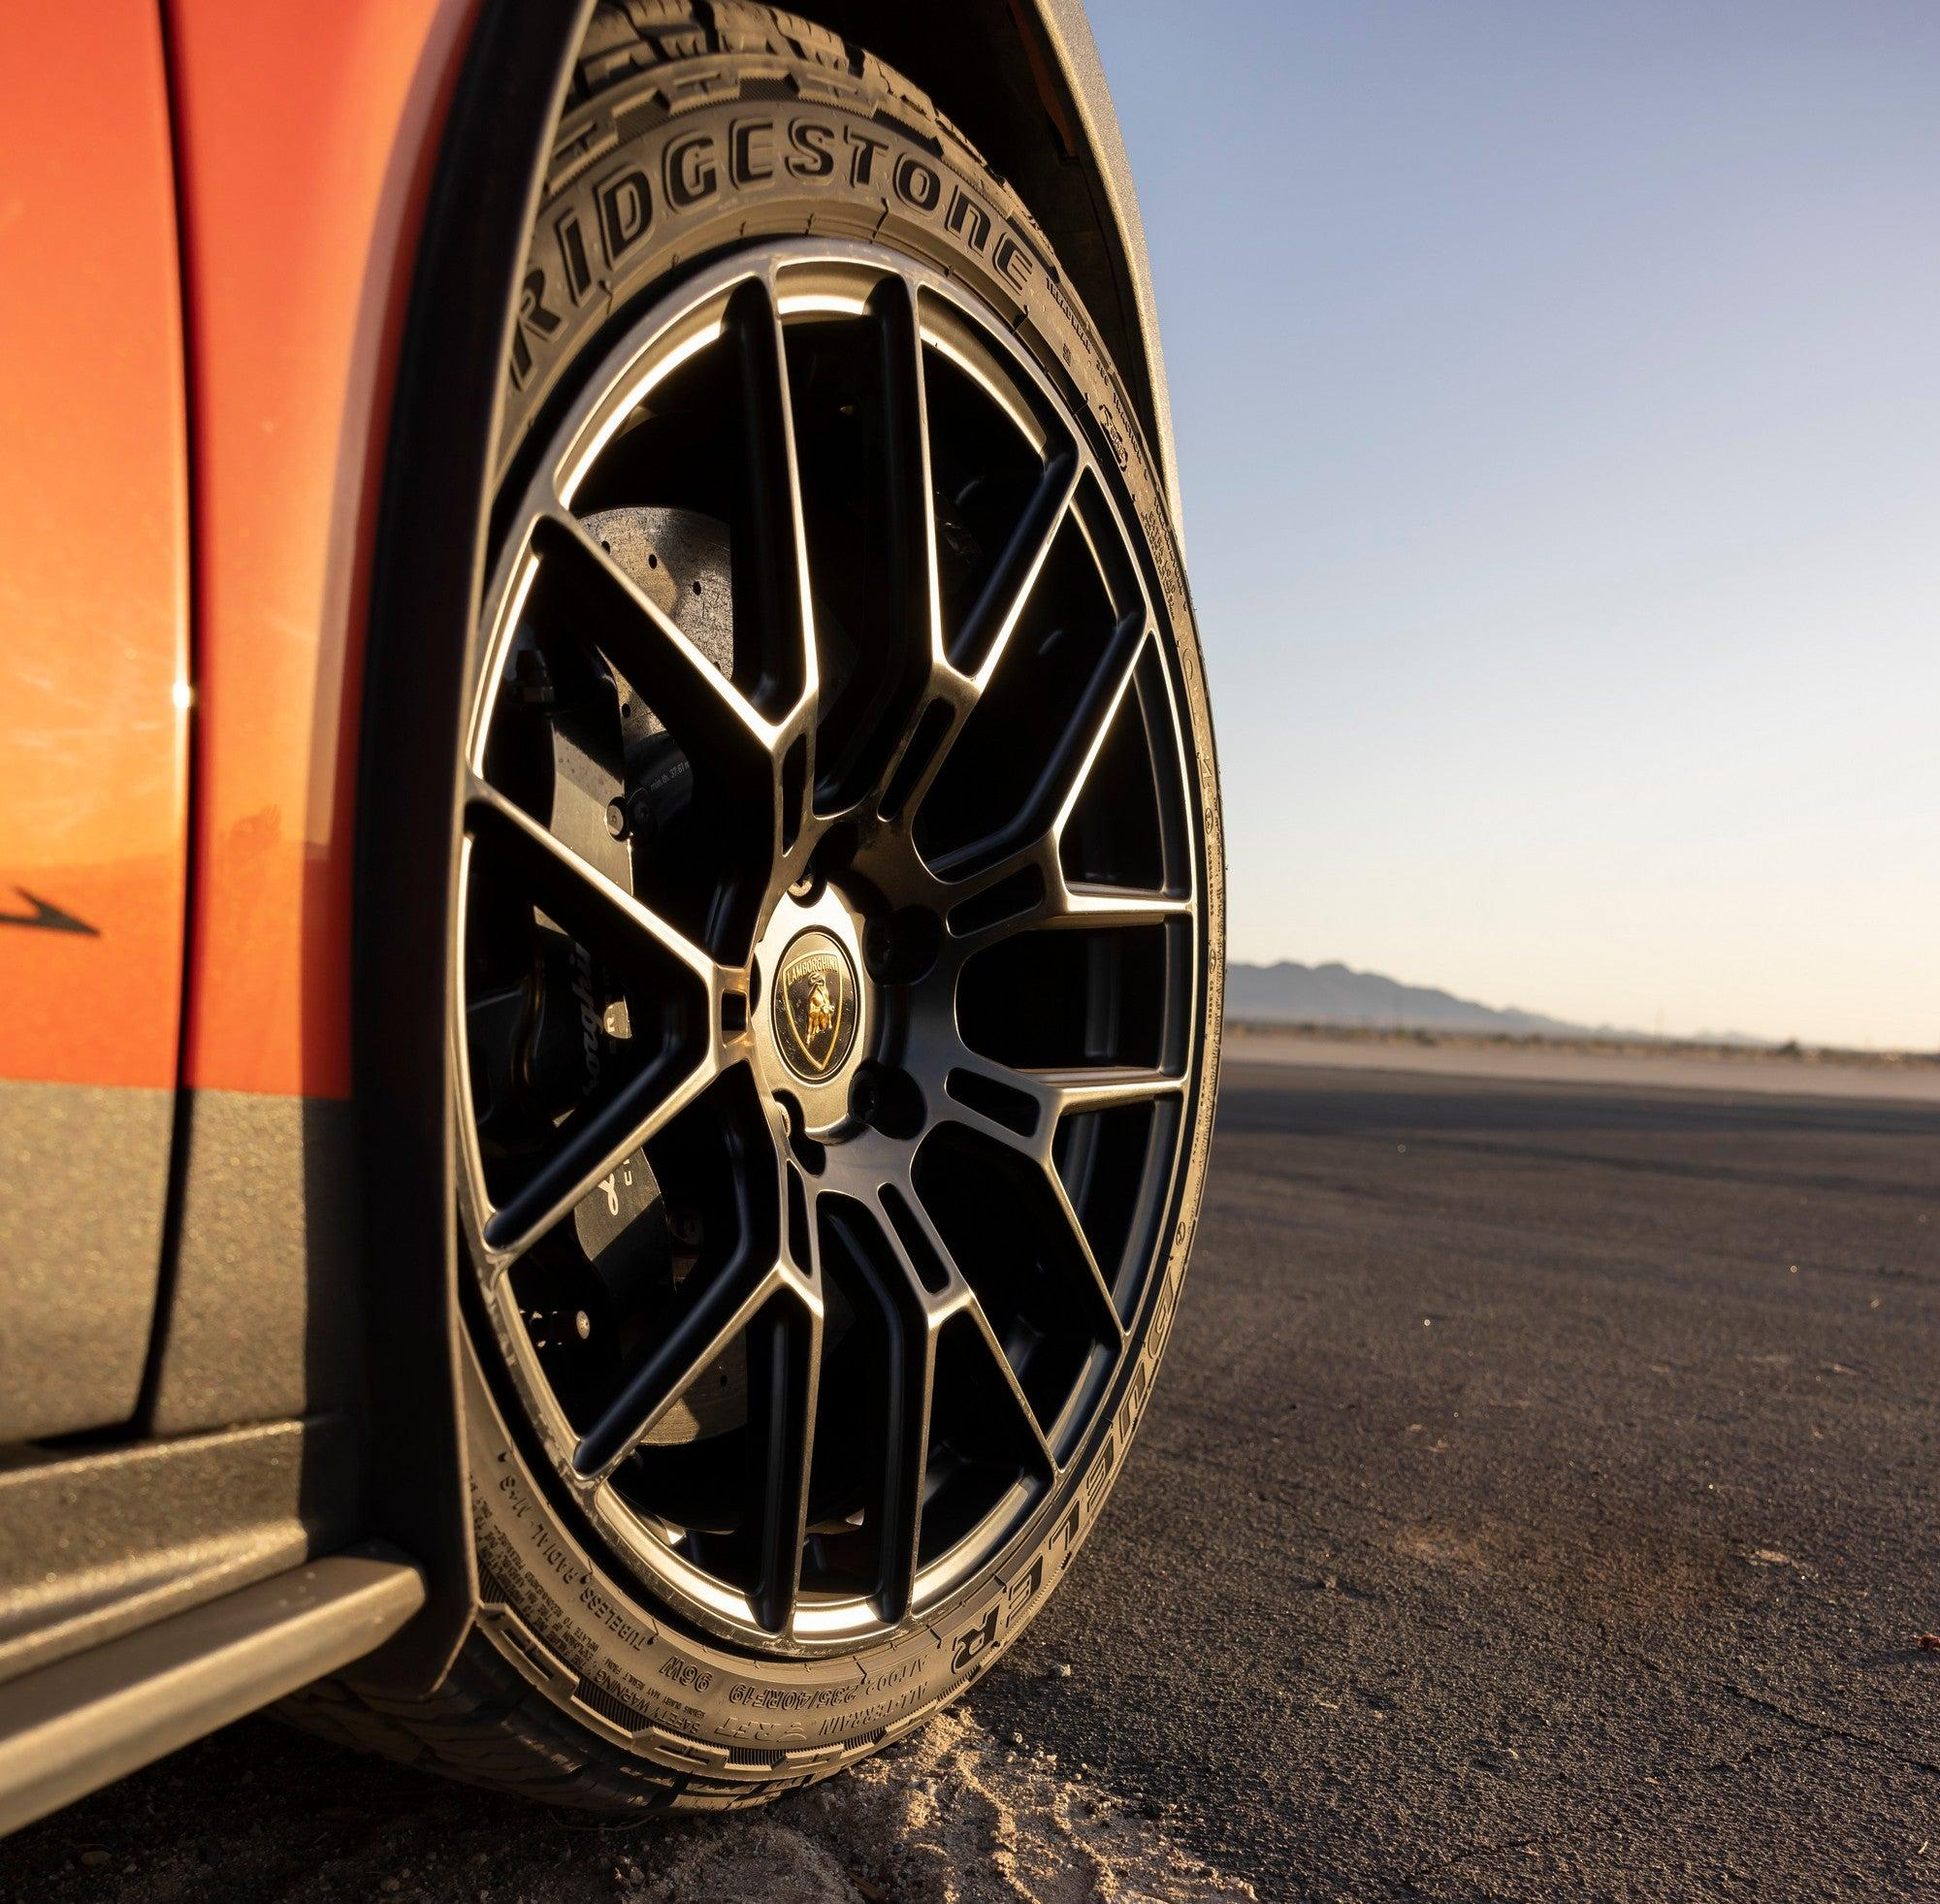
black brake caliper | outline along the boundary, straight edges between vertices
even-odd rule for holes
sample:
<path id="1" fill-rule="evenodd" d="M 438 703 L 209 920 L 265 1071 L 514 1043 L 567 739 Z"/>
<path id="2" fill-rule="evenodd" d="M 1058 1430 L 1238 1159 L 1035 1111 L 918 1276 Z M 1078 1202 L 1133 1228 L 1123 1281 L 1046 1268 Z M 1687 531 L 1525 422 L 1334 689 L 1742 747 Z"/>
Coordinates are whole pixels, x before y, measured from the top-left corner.
<path id="1" fill-rule="evenodd" d="M 484 1070 L 473 1060 L 482 1137 L 508 1150 L 551 1146 L 574 1123 L 599 1111 L 633 1073 L 630 1011 L 623 983 L 595 948 L 535 908 L 527 914 L 530 952 L 524 980 L 479 1003 L 495 1014 Z M 520 1311 L 556 1391 L 570 1413 L 574 1395 L 603 1392 L 627 1347 L 617 1317 L 638 1314 L 657 1293 L 670 1290 L 684 1263 L 647 1156 L 637 1149 L 583 1198 L 571 1215 L 514 1268 Z M 581 650 L 551 658 L 531 647 L 518 654 L 509 690 L 524 713 L 522 758 L 513 768 L 546 815 L 552 835 L 625 891 L 634 889 L 634 855 L 646 843 L 629 840 L 611 818 L 640 787 L 629 766 L 636 752 L 627 732 L 638 704 L 598 659 Z"/>

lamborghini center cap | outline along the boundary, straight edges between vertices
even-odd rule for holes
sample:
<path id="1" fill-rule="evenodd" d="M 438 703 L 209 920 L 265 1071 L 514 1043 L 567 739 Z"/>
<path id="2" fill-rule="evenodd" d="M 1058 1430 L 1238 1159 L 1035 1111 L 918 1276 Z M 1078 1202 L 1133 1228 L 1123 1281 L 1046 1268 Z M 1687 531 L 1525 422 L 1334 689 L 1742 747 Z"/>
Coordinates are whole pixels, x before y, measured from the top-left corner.
<path id="1" fill-rule="evenodd" d="M 829 932 L 815 927 L 799 934 L 785 950 L 777 971 L 771 1005 L 775 1045 L 790 1070 L 806 1082 L 819 1083 L 840 1069 L 854 1045 L 860 1014 L 856 973 L 846 951 Z"/>

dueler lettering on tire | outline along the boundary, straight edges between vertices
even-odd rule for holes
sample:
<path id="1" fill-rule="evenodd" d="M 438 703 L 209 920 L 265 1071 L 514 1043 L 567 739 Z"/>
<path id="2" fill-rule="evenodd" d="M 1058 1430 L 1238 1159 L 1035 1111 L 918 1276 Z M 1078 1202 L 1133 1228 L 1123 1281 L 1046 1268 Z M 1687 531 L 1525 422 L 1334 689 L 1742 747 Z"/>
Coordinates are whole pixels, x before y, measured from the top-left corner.
<path id="1" fill-rule="evenodd" d="M 1118 378 L 1029 215 L 913 87 L 834 35 L 760 9 L 599 13 L 533 236 L 509 362 L 495 568 L 478 632 L 463 766 L 459 923 L 449 956 L 471 1499 L 480 1626 L 434 1701 L 377 1708 L 337 1688 L 311 1702 L 316 1723 L 464 1776 L 593 1807 L 741 1805 L 829 1773 L 912 1727 L 988 1670 L 1054 1590 L 1099 1516 L 1149 1399 L 1180 1294 L 1210 1141 L 1222 993 L 1223 888 L 1213 748 L 1199 653 L 1163 499 Z"/>

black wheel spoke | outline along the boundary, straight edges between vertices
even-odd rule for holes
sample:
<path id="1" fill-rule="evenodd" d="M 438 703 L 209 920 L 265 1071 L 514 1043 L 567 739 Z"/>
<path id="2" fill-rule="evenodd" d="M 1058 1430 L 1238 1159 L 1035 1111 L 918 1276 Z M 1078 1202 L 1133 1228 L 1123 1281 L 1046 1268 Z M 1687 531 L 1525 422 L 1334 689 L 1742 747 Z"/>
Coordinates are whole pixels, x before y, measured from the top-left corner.
<path id="1" fill-rule="evenodd" d="M 786 1272 L 777 1264 L 762 1264 L 749 1251 L 706 1277 L 698 1294 L 686 1302 L 642 1366 L 633 1372 L 613 1402 L 579 1440 L 572 1459 L 575 1471 L 584 1480 L 602 1479 L 643 1440 L 687 1385 L 749 1325 L 762 1306 L 782 1293 L 788 1282 Z"/>
<path id="2" fill-rule="evenodd" d="M 890 494 L 889 535 L 891 543 L 890 583 L 902 620 L 919 654 L 922 681 L 889 750 L 876 799 L 885 815 L 915 809 L 975 697 L 945 654 L 922 346 L 916 291 L 903 279 L 886 281 L 871 301 L 879 330 L 885 390 L 884 435 Z"/>
<path id="3" fill-rule="evenodd" d="M 961 865 L 1026 854 L 1047 840 L 1055 846 L 1087 781 L 1094 759 L 1131 684 L 1148 633 L 1138 616 L 1126 616 L 1116 625 L 1076 708 L 1063 726 L 1018 813 L 993 834 L 945 858 L 938 868 L 946 877 L 956 877 Z"/>
<path id="4" fill-rule="evenodd" d="M 1047 1167 L 1044 1175 L 1054 1207 L 1065 1233 L 1058 1241 L 1076 1255 L 1082 1273 L 1083 1298 L 1092 1305 L 1094 1325 L 1109 1339 L 1122 1338 L 1123 1330 L 1113 1292 L 1080 1218 L 1054 1167 Z"/>
<path id="5" fill-rule="evenodd" d="M 748 662 L 737 653 L 737 669 L 747 672 L 749 692 L 758 704 L 791 710 L 816 692 L 818 665 L 808 568 L 808 550 L 793 436 L 788 370 L 773 290 L 765 280 L 752 277 L 730 298 L 726 324 L 739 357 L 756 552 L 747 571 L 752 613 L 758 634 Z"/>
<path id="6" fill-rule="evenodd" d="M 1038 1094 L 1055 1115 L 1144 1104 L 1181 1093 L 1187 1081 L 1182 1075 L 1136 1066 L 1100 1066 L 1042 1071 L 1025 1075 L 1027 1087 Z"/>
<path id="7" fill-rule="evenodd" d="M 938 899 L 959 956 L 965 957 L 1020 933 L 1062 930 L 1104 930 L 1162 925 L 1171 920 L 1192 919 L 1196 901 L 1187 893 L 1107 887 L 1068 882 L 1059 866 L 1054 836 L 1047 833 L 971 877 L 945 887 Z M 987 894 L 991 902 L 978 906 Z"/>
<path id="8" fill-rule="evenodd" d="M 513 1196 L 484 1219 L 483 1240 L 501 1266 L 525 1254 L 698 1096 L 715 1076 L 715 1061 L 708 1054 L 669 1080 L 665 1075 L 673 1066 L 655 1067 L 630 1082 L 622 1093 L 566 1139 Z"/>
<path id="9" fill-rule="evenodd" d="M 1041 480 L 993 571 L 967 619 L 958 643 L 961 669 L 981 691 L 1003 661 L 1007 645 L 1022 614 L 1077 492 L 1083 467 L 1074 453 L 1058 451 L 1047 463 Z"/>
<path id="10" fill-rule="evenodd" d="M 774 1298 L 748 1329 L 750 1474 L 747 1486 L 753 1513 L 754 1605 L 759 1623 L 769 1631 L 785 1631 L 792 1621 L 799 1583 L 812 1446 L 820 1338 L 819 1316 L 791 1293 Z"/>
<path id="11" fill-rule="evenodd" d="M 1027 1130 L 977 1107 L 971 1095 L 959 1086 L 951 1092 L 948 1116 L 976 1128 L 990 1139 L 1036 1161 L 1048 1157 L 1058 1119 L 1064 1115 L 1144 1105 L 1180 1094 L 1188 1081 L 1182 1074 L 1143 1066 L 1101 1065 L 1028 1070 L 1000 1064 L 958 1045 L 947 1074 L 959 1080 L 966 1075 L 1030 1107 L 1035 1113 Z"/>
<path id="12" fill-rule="evenodd" d="M 594 917 L 601 925 L 666 956 L 714 990 L 721 973 L 712 958 L 660 916 L 579 856 L 505 794 L 475 776 L 468 785 L 467 832 L 491 840 L 515 860 L 536 903 L 567 920 Z"/>
<path id="13" fill-rule="evenodd" d="M 571 601 L 584 618 L 583 627 L 610 656 L 692 757 L 719 759 L 767 777 L 780 732 L 627 573 L 582 523 L 563 510 L 540 517 L 534 541 L 542 561 L 564 573 Z"/>
<path id="14" fill-rule="evenodd" d="M 1063 927 L 1088 929 L 1096 927 L 1151 925 L 1192 917 L 1195 904 L 1191 897 L 1173 893 L 1067 885 L 1060 895 L 1060 902 L 1038 923 L 1050 928 Z"/>
<path id="15" fill-rule="evenodd" d="M 940 623 L 936 623 L 929 686 L 896 750 L 881 795 L 886 815 L 915 814 L 964 730 L 987 683 L 1000 665 L 1011 635 L 1025 609 L 1056 535 L 1070 510 L 1081 468 L 1075 455 L 1056 457 L 1045 469 L 1041 482 L 954 646 L 954 659 L 944 652 Z M 929 555 L 934 575 L 934 518 L 929 521 Z M 983 658 L 972 667 L 966 666 L 973 652 Z"/>
<path id="16" fill-rule="evenodd" d="M 996 1377 L 994 1390 L 1026 1436 L 1033 1466 L 1046 1477 L 1054 1473 L 1057 1464 L 1037 1412 L 1019 1381 L 1017 1372 L 981 1303 L 973 1299 L 964 1308 Z"/>
<path id="17" fill-rule="evenodd" d="M 914 1592 L 929 1445 L 929 1421 L 938 1322 L 969 1297 L 966 1288 L 906 1182 L 885 1199 L 879 1191 L 876 1212 L 882 1241 L 891 1254 L 902 1281 L 903 1300 L 894 1307 L 887 1339 L 889 1357 L 879 1501 L 879 1599 L 885 1620 L 899 1621 Z"/>
<path id="18" fill-rule="evenodd" d="M 879 1502 L 881 1568 L 877 1594 L 883 1620 L 898 1624 L 909 1608 L 914 1594 L 929 1440 L 929 1406 L 934 1374 L 935 1337 L 928 1328 L 903 1330 L 889 1375 L 888 1419 Z"/>
<path id="19" fill-rule="evenodd" d="M 941 606 L 922 352 L 917 294 L 907 279 L 886 280 L 871 301 L 880 329 L 886 389 L 885 433 L 890 493 L 889 533 L 896 552 L 889 573 L 903 618 L 932 664 L 943 659 Z"/>
<path id="20" fill-rule="evenodd" d="M 1040 1187 L 1053 1232 L 1047 1240 L 1054 1254 L 1075 1264 L 1082 1299 L 1093 1307 L 1095 1322 L 1109 1339 L 1122 1330 L 1112 1289 L 1053 1161 L 1057 1123 L 1062 1116 L 1149 1105 L 1178 1095 L 1184 1088 L 1182 1077 L 1140 1067 L 1101 1067 L 1025 1073 L 961 1050 L 952 1071 L 955 1085 L 944 1115 L 1020 1159 Z M 992 1109 L 973 1103 L 961 1081 L 966 1074 L 1006 1094 Z M 1014 1114 L 1012 1106 L 1031 1108 L 1029 1119 Z"/>

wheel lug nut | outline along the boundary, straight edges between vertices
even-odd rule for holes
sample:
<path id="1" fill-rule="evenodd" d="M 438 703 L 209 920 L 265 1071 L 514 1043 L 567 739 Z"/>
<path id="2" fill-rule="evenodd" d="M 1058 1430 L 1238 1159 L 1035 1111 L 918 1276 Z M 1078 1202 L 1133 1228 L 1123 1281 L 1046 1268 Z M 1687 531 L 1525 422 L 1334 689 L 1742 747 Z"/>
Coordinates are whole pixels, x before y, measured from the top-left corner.
<path id="1" fill-rule="evenodd" d="M 934 964 L 941 939 L 940 917 L 923 907 L 905 907 L 889 916 L 870 920 L 862 936 L 862 954 L 871 977 L 880 984 L 910 985 L 920 983 Z"/>
<path id="2" fill-rule="evenodd" d="M 636 789 L 631 793 L 608 801 L 605 813 L 605 823 L 610 836 L 615 840 L 637 839 L 643 844 L 652 839 L 658 827 L 652 804 L 644 789 Z"/>
<path id="3" fill-rule="evenodd" d="M 529 648 L 519 651 L 514 663 L 513 697 L 519 705 L 529 708 L 552 707 L 557 696 L 543 656 L 535 649 Z"/>
<path id="4" fill-rule="evenodd" d="M 849 1102 L 851 1114 L 887 1137 L 902 1140 L 915 1138 L 921 1131 L 925 1113 L 921 1091 L 908 1074 L 897 1067 L 870 1060 L 860 1065 L 851 1084 Z"/>

